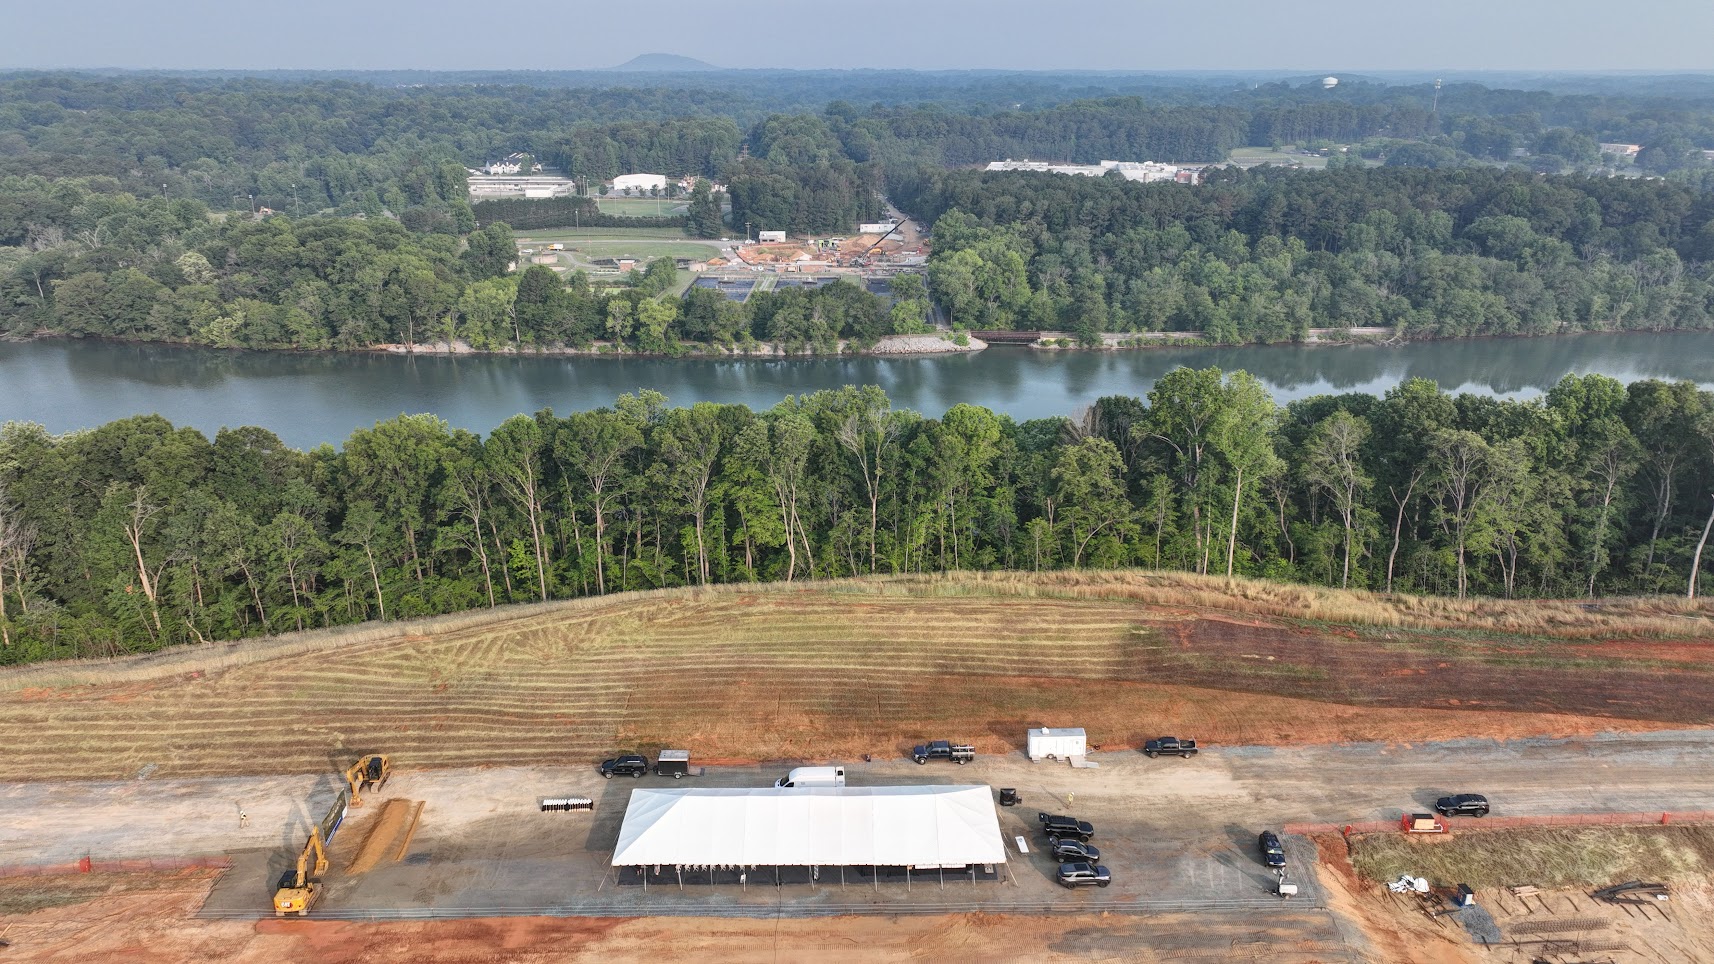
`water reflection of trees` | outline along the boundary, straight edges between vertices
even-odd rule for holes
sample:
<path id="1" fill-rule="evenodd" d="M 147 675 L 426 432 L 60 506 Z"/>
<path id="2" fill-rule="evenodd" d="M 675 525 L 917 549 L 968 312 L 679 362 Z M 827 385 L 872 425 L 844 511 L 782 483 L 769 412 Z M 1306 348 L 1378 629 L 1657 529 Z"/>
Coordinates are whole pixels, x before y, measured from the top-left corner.
<path id="1" fill-rule="evenodd" d="M 769 408 L 784 396 L 851 384 L 880 384 L 896 406 L 937 417 L 954 404 L 969 402 L 1024 419 L 1071 413 L 1102 395 L 1144 396 L 1159 377 L 1178 366 L 1245 369 L 1257 376 L 1282 403 L 1317 393 L 1382 392 L 1410 377 L 1430 378 L 1448 390 L 1507 395 L 1543 393 L 1569 372 L 1600 372 L 1627 382 L 1642 378 L 1689 379 L 1714 388 L 1714 332 L 1674 332 L 1428 342 L 1394 346 L 1190 348 L 1094 353 L 995 348 L 975 354 L 819 359 L 711 358 L 450 357 L 228 351 L 165 345 L 56 341 L 0 345 L 0 361 L 33 398 L 0 399 L 0 418 L 37 418 L 57 423 L 44 410 L 76 421 L 57 428 L 85 427 L 152 410 L 200 427 L 253 422 L 291 439 L 338 442 L 354 427 L 406 412 L 434 412 L 457 426 L 485 432 L 513 414 L 551 407 L 562 413 L 608 405 L 621 393 L 655 388 L 679 406 L 707 400 Z"/>

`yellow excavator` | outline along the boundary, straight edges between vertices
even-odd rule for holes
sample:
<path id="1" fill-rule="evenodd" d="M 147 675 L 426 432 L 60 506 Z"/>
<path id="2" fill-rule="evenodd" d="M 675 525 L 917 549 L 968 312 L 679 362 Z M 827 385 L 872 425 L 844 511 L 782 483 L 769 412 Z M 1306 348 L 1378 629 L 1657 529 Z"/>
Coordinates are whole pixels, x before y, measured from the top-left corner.
<path id="1" fill-rule="evenodd" d="M 323 884 L 322 878 L 329 866 L 327 848 L 346 815 L 350 794 L 342 791 L 320 823 L 312 829 L 293 869 L 286 870 L 279 879 L 273 899 L 275 916 L 282 917 L 291 914 L 305 917 L 321 895 Z"/>
<path id="2" fill-rule="evenodd" d="M 350 792 L 350 807 L 360 807 L 364 805 L 361 794 L 365 791 L 379 792 L 390 777 L 390 763 L 387 755 L 373 754 L 361 758 L 346 770 L 344 776 Z"/>
<path id="3" fill-rule="evenodd" d="M 274 898 L 274 912 L 276 917 L 283 917 L 294 913 L 305 917 L 322 893 L 322 877 L 328 869 L 328 860 L 320 828 L 316 827 L 312 832 L 297 860 L 295 870 L 287 870 L 280 879 Z"/>

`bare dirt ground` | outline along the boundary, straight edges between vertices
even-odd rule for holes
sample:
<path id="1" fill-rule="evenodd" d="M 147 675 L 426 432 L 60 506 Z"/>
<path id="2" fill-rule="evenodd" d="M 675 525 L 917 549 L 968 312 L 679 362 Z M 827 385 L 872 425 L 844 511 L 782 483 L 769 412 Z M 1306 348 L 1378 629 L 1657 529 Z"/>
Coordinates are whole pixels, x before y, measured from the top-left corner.
<path id="1" fill-rule="evenodd" d="M 105 665 L 0 671 L 0 725 L 9 734 L 0 783 L 0 864 L 230 852 L 238 863 L 217 881 L 200 872 L 162 878 L 152 894 L 134 879 L 106 884 L 0 880 L 0 936 L 20 960 L 726 960 L 893 960 L 954 955 L 997 960 L 1463 961 L 1470 950 L 1329 870 L 1308 879 L 1309 897 L 1288 907 L 1262 895 L 1269 881 L 1253 856 L 1256 829 L 1296 821 L 1392 819 L 1445 793 L 1480 788 L 1519 813 L 1714 809 L 1714 735 L 1658 731 L 1714 722 L 1714 608 L 1668 600 L 1544 603 L 1426 600 L 1151 573 L 1063 573 L 886 579 L 638 594 L 322 636 L 218 645 Z M 785 917 L 794 903 L 829 899 L 815 892 L 675 894 L 620 886 L 606 863 L 630 787 L 596 779 L 590 765 L 615 750 L 689 747 L 712 785 L 763 785 L 794 762 L 847 761 L 855 784 L 984 782 L 1023 789 L 1027 806 L 1004 813 L 1005 834 L 1027 833 L 1036 808 L 1073 811 L 1100 824 L 1116 880 L 1101 896 L 1060 891 L 1040 854 L 1014 857 L 1006 884 L 967 886 L 939 916 L 909 916 L 923 897 L 882 889 L 862 917 Z M 361 847 L 365 823 L 386 824 L 381 798 L 336 842 L 328 912 L 456 913 L 460 921 L 189 920 L 208 900 L 247 916 L 266 910 L 268 888 L 335 794 L 338 772 L 360 753 L 381 751 L 400 769 L 388 793 L 428 803 L 408 858 L 395 861 L 382 844 L 368 873 L 342 873 Z M 1086 726 L 1101 770 L 1035 766 L 1019 758 L 1026 726 Z M 973 767 L 918 767 L 899 758 L 904 747 L 930 736 L 974 741 L 983 757 Z M 1121 749 L 1173 730 L 1216 746 L 1194 761 L 1148 761 Z M 581 793 L 599 799 L 595 817 L 536 812 L 538 797 Z M 611 901 L 623 917 L 492 917 Z M 1052 902 L 1054 914 L 972 913 L 980 902 Z M 1287 838 L 1294 867 L 1310 862 L 1308 840 Z M 1690 933 L 1662 940 L 1702 953 Z"/>
<path id="2" fill-rule="evenodd" d="M 1649 845 L 1588 862 L 1596 874 L 1578 886 L 1544 887 L 1538 893 L 1520 897 L 1506 885 L 1475 886 L 1476 903 L 1492 917 L 1500 930 L 1500 943 L 1485 947 L 1473 942 L 1456 916 L 1432 914 L 1443 907 L 1451 885 L 1428 871 L 1426 877 L 1434 887 L 1433 900 L 1389 893 L 1382 885 L 1355 872 L 1344 841 L 1336 835 L 1317 835 L 1314 840 L 1322 859 L 1316 868 L 1328 907 L 1361 930 L 1368 943 L 1383 960 L 1427 964 L 1466 962 L 1470 964 L 1519 964 L 1532 961 L 1599 961 L 1614 964 L 1677 964 L 1714 960 L 1714 876 L 1708 872 L 1707 828 L 1656 827 L 1639 830 L 1588 829 L 1577 833 L 1650 837 Z M 1564 858 L 1576 865 L 1576 857 L 1535 853 L 1505 860 L 1507 831 L 1475 831 L 1487 863 L 1480 875 L 1532 885 L 1526 866 Z M 1594 888 L 1625 881 L 1635 872 L 1679 866 L 1679 872 L 1645 875 L 1646 879 L 1670 882 L 1671 900 L 1633 906 L 1602 903 L 1589 897 Z M 1460 841 L 1457 837 L 1415 840 L 1409 842 L 1430 852 Z M 1602 863 L 1633 863 L 1639 860 L 1655 867 L 1619 866 L 1604 869 Z"/>
<path id="3" fill-rule="evenodd" d="M 198 663 L 195 649 L 91 669 L 29 668 L 0 673 L 0 727 L 14 735 L 0 764 L 0 780 L 317 772 L 358 753 L 383 749 L 413 767 L 552 762 L 600 755 L 617 746 L 693 746 L 706 759 L 824 758 L 893 751 L 936 729 L 954 726 L 986 753 L 1019 748 L 1026 725 L 1084 724 L 1097 744 L 1126 747 L 1161 730 L 1192 730 L 1219 742 L 1270 743 L 1409 739 L 1427 720 L 1441 733 L 1498 738 L 1714 723 L 1714 636 L 1700 610 L 1648 599 L 1573 605 L 1422 600 L 1155 573 L 890 579 L 628 595 L 464 619 L 453 631 L 414 633 L 396 626 L 367 627 L 307 644 L 255 640 Z"/>
<path id="4" fill-rule="evenodd" d="M 1342 942 L 1303 938 L 1293 914 L 1260 928 L 1240 919 L 1184 915 L 1137 916 L 1104 914 L 1040 916 L 978 914 L 790 920 L 677 917 L 649 918 L 486 918 L 426 922 L 261 921 L 199 920 L 192 916 L 209 884 L 206 874 L 104 882 L 113 893 L 78 894 L 79 902 L 6 917 L 0 924 L 7 959 L 80 962 L 122 959 L 135 962 L 229 961 L 268 964 L 283 960 L 338 962 L 610 962 L 791 961 L 876 962 L 948 959 L 999 961 L 1265 962 L 1287 964 L 1352 960 Z M 0 880 L 0 900 L 18 883 Z"/>

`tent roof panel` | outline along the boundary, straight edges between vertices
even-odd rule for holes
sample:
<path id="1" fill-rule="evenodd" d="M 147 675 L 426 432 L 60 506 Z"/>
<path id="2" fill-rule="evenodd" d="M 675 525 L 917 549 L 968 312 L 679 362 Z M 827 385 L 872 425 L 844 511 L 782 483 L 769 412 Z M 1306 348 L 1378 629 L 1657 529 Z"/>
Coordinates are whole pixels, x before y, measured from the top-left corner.
<path id="1" fill-rule="evenodd" d="M 612 861 L 613 866 L 675 865 L 816 866 L 954 866 L 1005 862 L 1006 855 L 990 788 L 983 786 L 913 786 L 909 787 L 640 789 L 633 791 Z"/>

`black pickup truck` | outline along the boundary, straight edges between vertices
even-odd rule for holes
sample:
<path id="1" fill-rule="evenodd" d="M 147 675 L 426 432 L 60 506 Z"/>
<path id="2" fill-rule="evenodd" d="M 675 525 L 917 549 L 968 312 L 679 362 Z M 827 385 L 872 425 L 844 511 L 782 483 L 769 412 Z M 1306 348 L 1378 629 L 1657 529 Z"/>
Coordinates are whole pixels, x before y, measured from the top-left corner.
<path id="1" fill-rule="evenodd" d="M 971 762 L 975 756 L 974 745 L 956 744 L 943 740 L 938 740 L 915 746 L 911 755 L 915 762 L 920 765 L 926 764 L 931 759 L 946 759 L 961 765 Z"/>
<path id="2" fill-rule="evenodd" d="M 1163 755 L 1187 758 L 1194 756 L 1198 751 L 1196 740 L 1184 740 L 1174 737 L 1162 737 L 1146 741 L 1143 751 L 1147 757 L 1152 758 Z"/>

